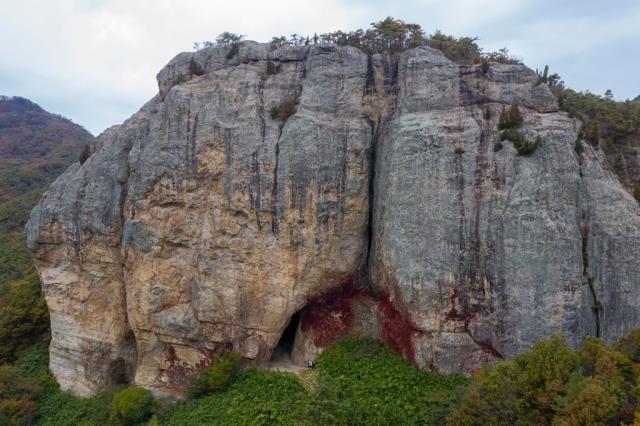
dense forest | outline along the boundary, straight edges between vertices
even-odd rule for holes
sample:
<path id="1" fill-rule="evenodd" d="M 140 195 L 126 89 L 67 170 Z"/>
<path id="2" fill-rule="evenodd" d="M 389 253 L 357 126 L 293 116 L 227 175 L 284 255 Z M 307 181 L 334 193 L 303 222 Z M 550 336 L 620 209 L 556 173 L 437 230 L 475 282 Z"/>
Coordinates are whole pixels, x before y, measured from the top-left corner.
<path id="1" fill-rule="evenodd" d="M 92 143 L 94 138 L 90 133 L 63 117 L 50 114 L 31 101 L 18 97 L 1 97 L 0 103 L 0 424 L 24 424 L 36 412 L 33 402 L 23 397 L 22 392 L 32 388 L 15 377 L 13 363 L 24 351 L 45 350 L 49 334 L 49 319 L 39 280 L 26 245 L 23 229 L 31 209 L 50 183 L 72 163 L 77 160 L 81 147 Z"/>

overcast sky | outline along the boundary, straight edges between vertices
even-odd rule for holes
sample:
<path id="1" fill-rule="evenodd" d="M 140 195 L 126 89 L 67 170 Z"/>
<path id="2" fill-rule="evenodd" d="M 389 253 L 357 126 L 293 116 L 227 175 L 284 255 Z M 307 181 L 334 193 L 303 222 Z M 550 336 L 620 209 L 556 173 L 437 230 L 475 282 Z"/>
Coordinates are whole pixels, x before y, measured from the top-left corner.
<path id="1" fill-rule="evenodd" d="M 157 92 L 155 74 L 178 52 L 191 50 L 194 41 L 211 39 L 224 30 L 246 35 L 249 40 L 268 41 L 274 35 L 296 33 L 300 34 L 364 28 L 371 22 L 389 16 L 420 24 L 428 34 L 438 29 L 457 36 L 478 36 L 485 51 L 506 47 L 533 69 L 549 64 L 552 72 L 558 72 L 571 88 L 602 94 L 610 88 L 617 99 L 633 98 L 640 94 L 640 1 L 636 0 L 372 0 L 224 0 L 0 0 L 0 95 L 16 95 L 29 98 L 48 110 L 69 117 L 95 134 L 126 119 Z"/>

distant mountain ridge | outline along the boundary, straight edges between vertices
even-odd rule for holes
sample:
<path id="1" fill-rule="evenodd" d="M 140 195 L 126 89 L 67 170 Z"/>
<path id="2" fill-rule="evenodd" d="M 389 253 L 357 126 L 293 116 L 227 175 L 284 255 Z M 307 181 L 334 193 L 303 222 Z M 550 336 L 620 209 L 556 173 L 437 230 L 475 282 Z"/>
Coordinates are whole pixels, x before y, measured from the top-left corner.
<path id="1" fill-rule="evenodd" d="M 640 102 L 640 95 L 638 95 L 634 100 L 634 101 L 639 102 Z"/>
<path id="2" fill-rule="evenodd" d="M 78 159 L 78 154 L 83 145 L 93 142 L 94 137 L 84 128 L 61 116 L 49 113 L 35 103 L 23 97 L 0 95 L 0 232 L 10 232 L 23 226 L 31 208 L 48 185 L 72 163 Z"/>

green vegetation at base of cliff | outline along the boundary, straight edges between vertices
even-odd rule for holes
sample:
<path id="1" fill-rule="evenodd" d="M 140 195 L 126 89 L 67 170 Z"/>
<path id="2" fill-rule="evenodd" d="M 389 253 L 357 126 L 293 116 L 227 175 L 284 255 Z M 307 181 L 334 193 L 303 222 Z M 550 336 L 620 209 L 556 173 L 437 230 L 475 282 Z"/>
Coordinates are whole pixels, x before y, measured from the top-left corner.
<path id="1" fill-rule="evenodd" d="M 358 425 L 383 424 L 408 425 L 441 424 L 461 394 L 469 380 L 459 375 L 446 375 L 418 370 L 400 356 L 376 341 L 365 339 L 340 343 L 328 349 L 318 359 L 317 368 L 304 371 L 300 377 L 293 374 L 252 369 L 246 370 L 224 391 L 174 404 L 159 410 L 159 415 L 151 417 L 150 402 L 142 395 L 136 398 L 144 407 L 148 415 L 142 424 L 181 425 L 331 425 L 341 424 Z M 118 425 L 122 423 L 114 413 L 115 407 L 122 407 L 124 398 L 129 394 L 139 395 L 139 390 L 122 392 L 122 387 L 114 388 L 85 399 L 72 396 L 61 392 L 47 368 L 48 358 L 44 345 L 36 345 L 21 353 L 13 367 L 14 374 L 12 380 L 28 383 L 32 390 L 15 399 L 27 407 L 25 421 L 15 423 L 53 426 L 100 425 Z"/>
<path id="2" fill-rule="evenodd" d="M 193 425 L 214 424 L 224 425 L 273 424 L 333 425 L 338 424 L 360 425 L 383 424 L 410 425 L 441 424 L 460 393 L 458 389 L 466 385 L 468 380 L 459 375 L 445 375 L 429 372 L 421 372 L 400 356 L 376 341 L 364 339 L 355 341 L 345 341 L 326 350 L 317 360 L 317 368 L 303 372 L 299 380 L 294 374 L 251 370 L 246 371 L 227 391 L 177 404 L 170 409 L 161 420 L 161 424 L 174 425 Z"/>
<path id="3" fill-rule="evenodd" d="M 191 425 L 215 424 L 236 425 L 263 424 L 298 424 L 303 423 L 303 414 L 306 410 L 308 402 L 308 395 L 301 382 L 291 373 L 285 373 L 262 371 L 251 369 L 242 374 L 234 384 L 226 391 L 209 396 L 177 404 L 169 409 L 163 424 L 184 426 Z"/>
<path id="4" fill-rule="evenodd" d="M 539 342 L 529 351 L 516 356 L 513 360 L 502 362 L 491 368 L 480 369 L 475 375 L 462 400 L 448 419 L 448 425 L 474 425 L 481 424 L 504 425 L 605 425 L 634 424 L 638 400 L 638 385 L 640 338 L 640 331 L 634 331 L 622 339 L 616 348 L 609 347 L 596 337 L 588 337 L 581 348 L 577 350 L 571 349 L 560 335 Z"/>
<path id="5" fill-rule="evenodd" d="M 342 342 L 329 348 L 318 358 L 316 368 L 305 371 L 298 376 L 294 374 L 250 369 L 241 373 L 227 389 L 212 394 L 157 408 L 148 391 L 137 388 L 119 386 L 84 400 L 61 392 L 47 368 L 48 356 L 44 345 L 35 345 L 20 353 L 14 365 L 0 367 L 0 387 L 6 391 L 0 396 L 0 419 L 6 424 L 29 424 L 54 426 L 79 425 L 169 425 L 427 425 L 431 424 L 470 425 L 484 424 L 515 425 L 633 424 L 637 412 L 640 366 L 640 331 L 633 331 L 614 346 L 608 346 L 595 337 L 589 337 L 580 349 L 571 349 L 561 336 L 553 336 L 514 358 L 480 370 L 470 380 L 461 376 L 422 372 L 377 341 L 365 339 Z M 21 419 L 7 415 L 8 408 L 27 417 Z M 134 423 L 124 419 L 137 418 Z"/>

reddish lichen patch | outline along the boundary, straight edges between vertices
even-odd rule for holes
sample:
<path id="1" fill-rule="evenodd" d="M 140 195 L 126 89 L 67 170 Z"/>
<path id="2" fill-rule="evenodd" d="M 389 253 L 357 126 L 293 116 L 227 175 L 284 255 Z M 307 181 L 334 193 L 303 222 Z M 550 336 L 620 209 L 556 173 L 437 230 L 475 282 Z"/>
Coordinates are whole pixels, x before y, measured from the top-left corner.
<path id="1" fill-rule="evenodd" d="M 356 300 L 367 295 L 366 291 L 359 289 L 354 286 L 354 279 L 350 276 L 338 286 L 331 290 L 321 295 L 310 299 L 304 311 L 301 324 L 301 330 L 311 334 L 314 344 L 318 347 L 324 347 L 346 336 L 353 322 L 353 318 L 352 303 Z"/>
<path id="2" fill-rule="evenodd" d="M 310 299 L 301 319 L 301 330 L 309 335 L 317 347 L 325 347 L 348 335 L 356 320 L 353 308 L 354 302 L 366 298 L 372 299 L 377 305 L 380 313 L 379 324 L 380 339 L 391 349 L 399 353 L 408 360 L 415 364 L 416 360 L 414 341 L 420 336 L 432 337 L 432 333 L 427 331 L 421 331 L 413 325 L 405 307 L 399 303 L 401 292 L 396 281 L 390 277 L 385 275 L 379 282 L 385 281 L 384 290 L 375 291 L 366 286 L 360 286 L 356 284 L 360 279 L 349 278 L 333 289 L 319 296 Z M 437 371 L 437 366 L 433 363 L 427 367 L 433 371 Z M 450 301 L 454 304 L 457 294 L 451 297 Z M 458 318 L 457 312 L 453 312 L 453 318 Z M 462 317 L 471 320 L 473 316 Z"/>
<path id="3" fill-rule="evenodd" d="M 382 321 L 382 341 L 393 350 L 401 354 L 411 362 L 415 363 L 415 350 L 413 344 L 413 336 L 416 331 L 410 322 L 403 313 L 394 307 L 387 293 L 382 293 L 378 295 L 378 302 L 380 310 L 383 316 Z"/>
<path id="4" fill-rule="evenodd" d="M 463 322 L 466 330 L 470 323 L 476 316 L 474 312 L 470 312 L 464 309 L 460 302 L 460 296 L 458 290 L 454 289 L 452 293 L 448 298 L 449 308 L 445 315 L 445 320 L 450 321 L 456 321 Z"/>
<path id="5" fill-rule="evenodd" d="M 165 368 L 161 370 L 160 374 L 156 382 L 168 390 L 172 389 L 181 392 L 198 376 L 200 369 L 205 368 L 210 366 L 213 359 L 213 355 L 215 351 L 204 348 L 198 349 L 201 354 L 201 360 L 197 365 L 192 366 L 181 360 L 177 356 L 175 348 L 170 344 L 165 344 L 164 350 L 166 363 Z"/>

